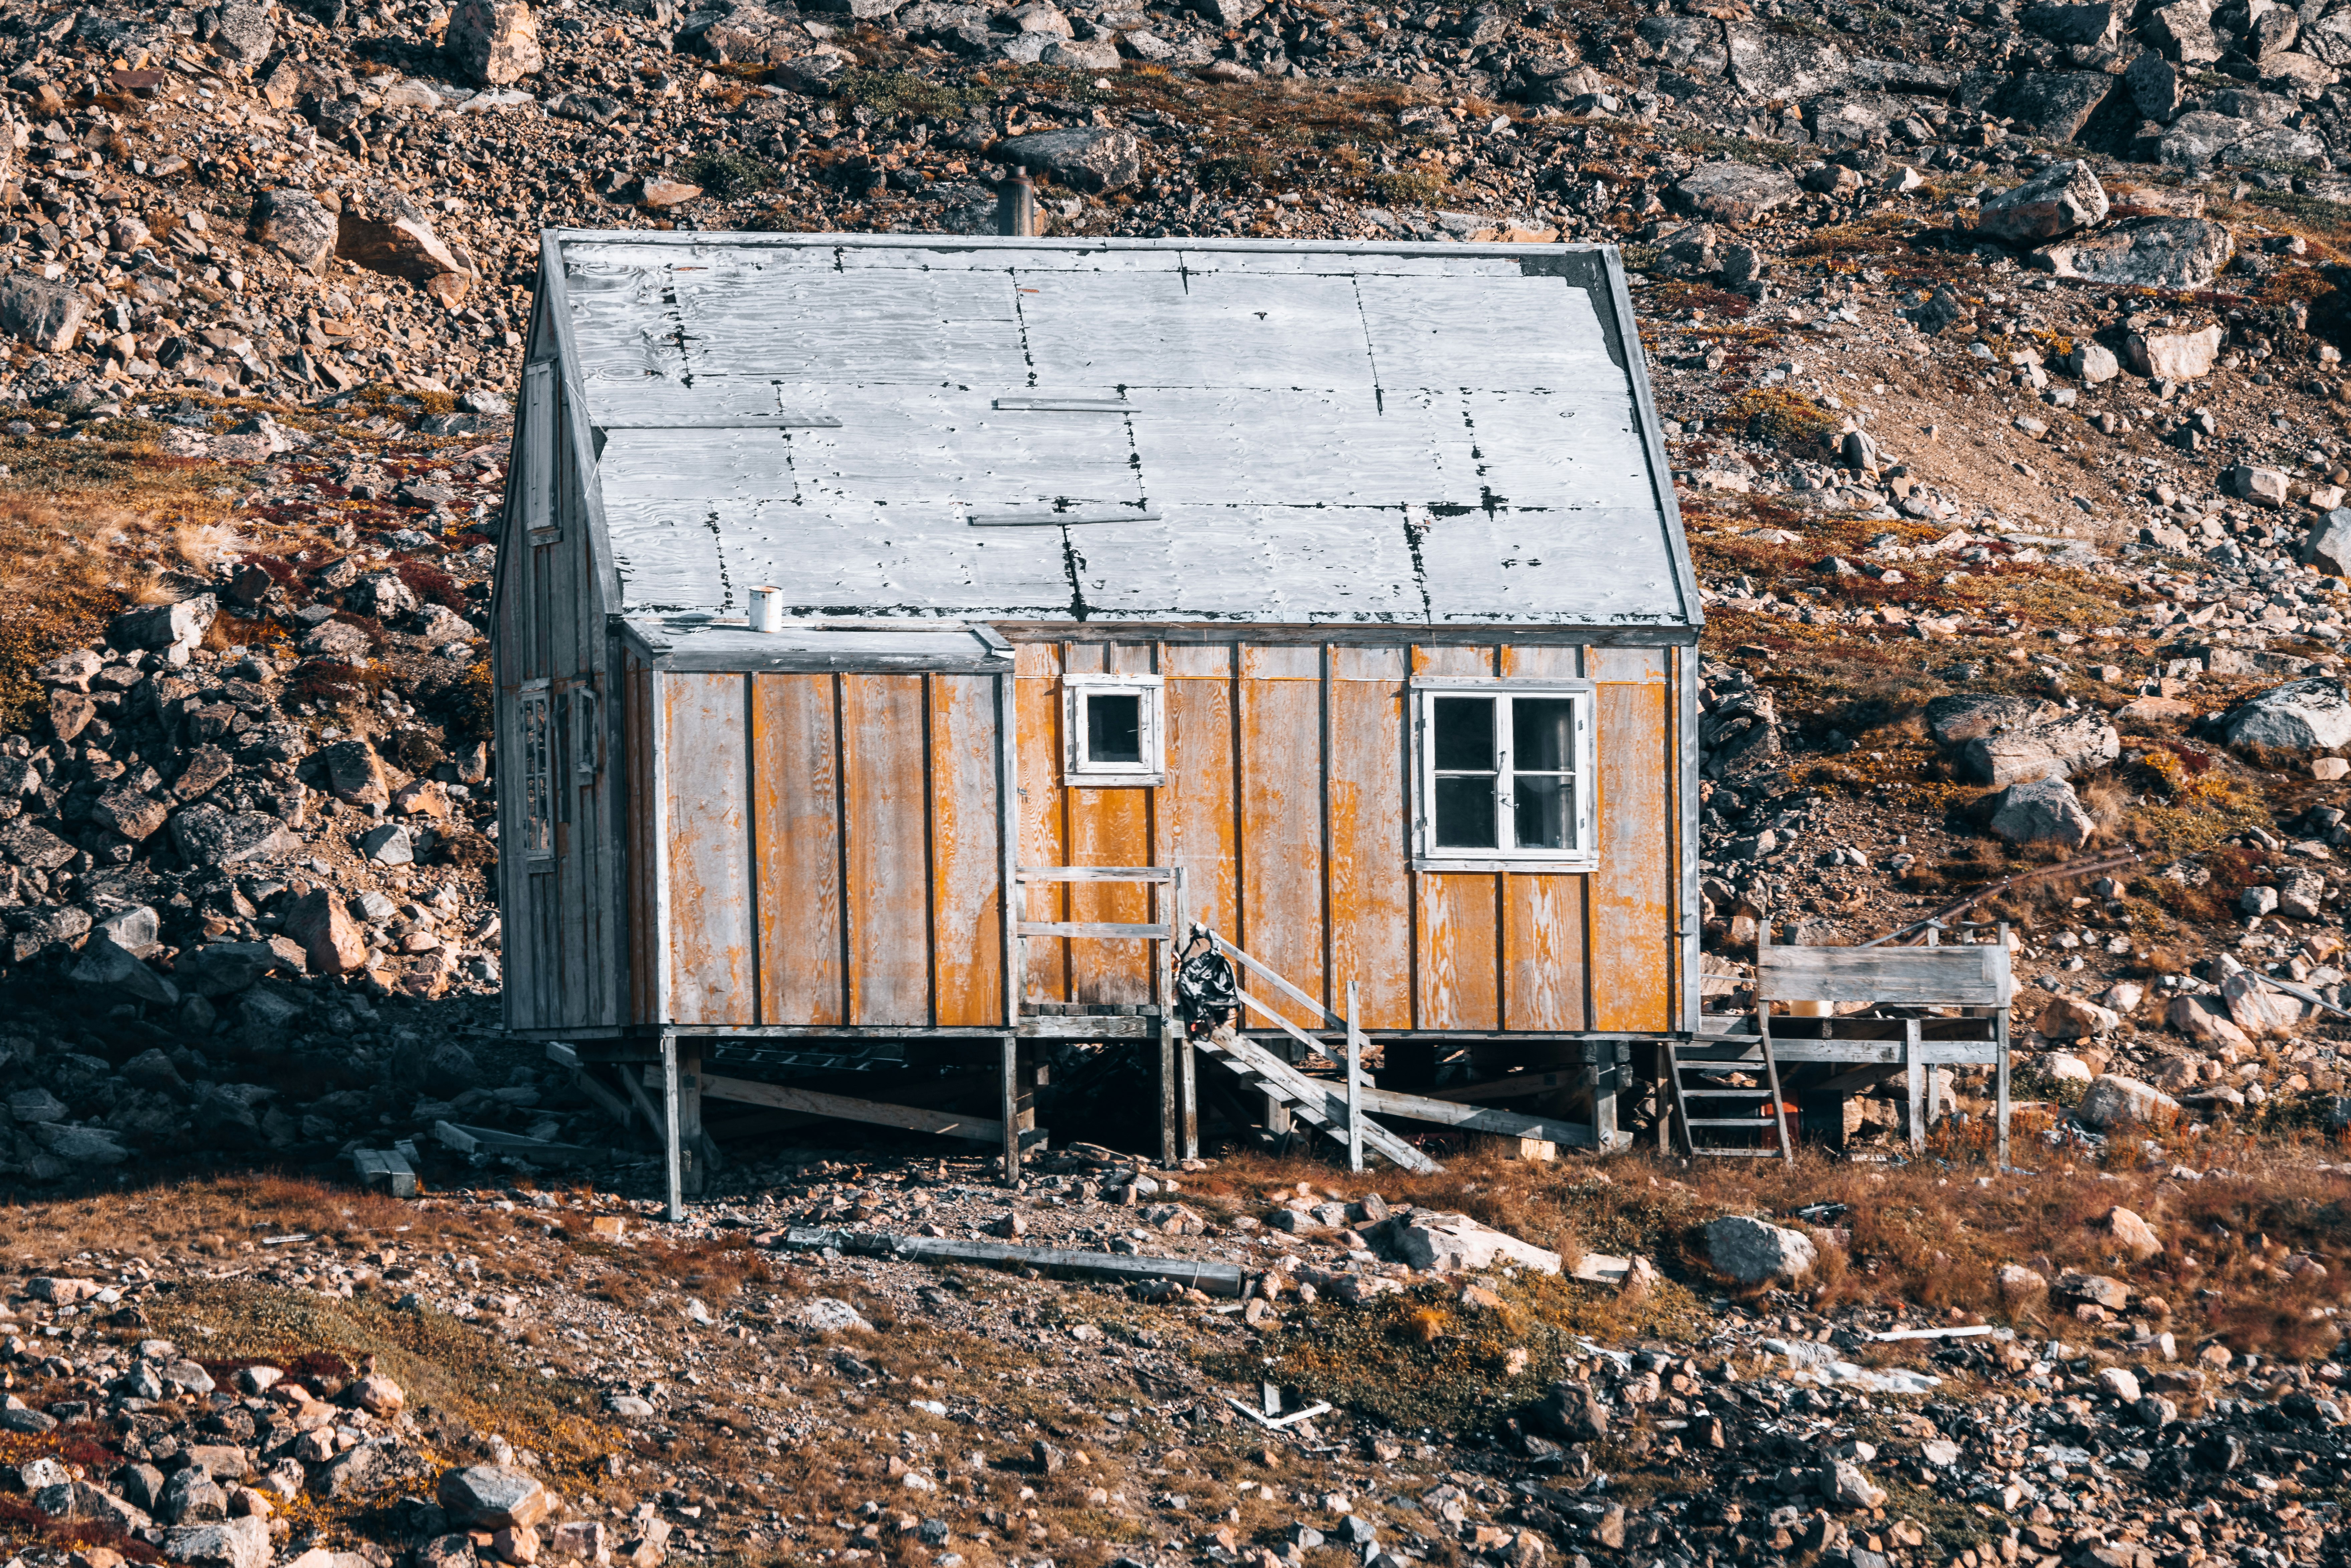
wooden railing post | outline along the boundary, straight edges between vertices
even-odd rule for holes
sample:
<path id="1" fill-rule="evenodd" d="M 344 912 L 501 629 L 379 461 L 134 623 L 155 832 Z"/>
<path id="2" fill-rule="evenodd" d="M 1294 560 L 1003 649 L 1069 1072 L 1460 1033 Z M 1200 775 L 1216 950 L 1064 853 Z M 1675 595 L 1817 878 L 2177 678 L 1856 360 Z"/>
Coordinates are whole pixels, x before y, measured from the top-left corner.
<path id="1" fill-rule="evenodd" d="M 1345 1005 L 1346 1044 L 1345 1059 L 1348 1154 L 1351 1172 L 1360 1173 L 1364 1169 L 1361 1092 L 1362 1084 L 1361 1052 L 1362 1038 L 1356 1024 L 1358 1013 L 1358 984 L 1351 978 L 1347 983 Z"/>

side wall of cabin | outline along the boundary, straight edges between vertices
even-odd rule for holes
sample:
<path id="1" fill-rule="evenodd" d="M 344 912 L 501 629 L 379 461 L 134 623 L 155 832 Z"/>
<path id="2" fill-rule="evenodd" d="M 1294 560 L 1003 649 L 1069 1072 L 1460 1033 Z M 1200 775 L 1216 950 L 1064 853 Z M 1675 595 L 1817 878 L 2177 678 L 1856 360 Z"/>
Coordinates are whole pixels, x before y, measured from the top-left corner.
<path id="1" fill-rule="evenodd" d="M 1663 1032 L 1693 1025 L 1687 866 L 1695 660 L 1690 649 L 1453 643 L 1386 645 L 1232 642 L 1023 642 L 1014 687 L 1019 864 L 1185 866 L 1188 911 L 1333 1008 L 1357 981 L 1364 1026 L 1384 1030 Z M 627 674 L 632 863 L 629 890 L 636 1022 L 982 1029 L 1002 1025 L 1002 816 L 997 779 L 1000 677 L 950 674 L 675 674 L 632 663 Z M 1593 683 L 1595 871 L 1422 872 L 1412 866 L 1409 683 L 1414 676 L 1581 679 Z M 1160 786 L 1093 789 L 1063 784 L 1063 674 L 1156 674 L 1165 681 L 1166 777 Z M 1133 1002 L 1151 998 L 1148 944 L 1039 937 L 1029 941 L 1023 1001 Z M 1148 890 L 1136 884 L 1032 884 L 1024 918 L 1123 923 L 1151 919 Z"/>
<path id="2" fill-rule="evenodd" d="M 618 891 L 622 878 L 620 830 L 625 796 L 614 745 L 618 715 L 609 689 L 606 604 L 588 507 L 593 455 L 580 452 L 575 434 L 582 426 L 555 356 L 556 335 L 543 299 L 533 325 L 517 413 L 497 578 L 493 653 L 498 759 L 501 910 L 504 931 L 506 1024 L 511 1029 L 586 1028 L 619 1023 L 627 1000 Z"/>

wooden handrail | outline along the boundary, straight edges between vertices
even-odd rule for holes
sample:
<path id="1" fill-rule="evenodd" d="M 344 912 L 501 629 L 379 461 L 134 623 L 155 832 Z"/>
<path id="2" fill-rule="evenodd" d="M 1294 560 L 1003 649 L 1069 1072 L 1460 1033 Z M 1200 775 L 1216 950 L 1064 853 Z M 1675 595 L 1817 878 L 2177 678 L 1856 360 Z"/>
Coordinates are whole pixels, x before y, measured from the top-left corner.
<path id="1" fill-rule="evenodd" d="M 1249 968 L 1265 978 L 1278 990 L 1315 1013 L 1326 1027 L 1344 1030 L 1347 1026 L 1345 1020 L 1264 964 L 1227 941 L 1208 927 L 1201 926 L 1196 929 L 1207 936 L 1215 950 Z"/>

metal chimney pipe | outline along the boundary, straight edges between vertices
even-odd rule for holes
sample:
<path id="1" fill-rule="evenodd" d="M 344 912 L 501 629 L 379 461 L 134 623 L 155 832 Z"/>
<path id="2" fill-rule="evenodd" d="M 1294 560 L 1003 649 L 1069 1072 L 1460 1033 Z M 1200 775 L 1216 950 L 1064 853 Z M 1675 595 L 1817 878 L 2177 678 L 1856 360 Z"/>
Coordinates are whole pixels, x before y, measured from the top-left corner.
<path id="1" fill-rule="evenodd" d="M 1034 185 L 1025 167 L 1016 166 L 1010 177 L 999 186 L 997 232 L 1000 236 L 1035 237 L 1038 232 Z"/>

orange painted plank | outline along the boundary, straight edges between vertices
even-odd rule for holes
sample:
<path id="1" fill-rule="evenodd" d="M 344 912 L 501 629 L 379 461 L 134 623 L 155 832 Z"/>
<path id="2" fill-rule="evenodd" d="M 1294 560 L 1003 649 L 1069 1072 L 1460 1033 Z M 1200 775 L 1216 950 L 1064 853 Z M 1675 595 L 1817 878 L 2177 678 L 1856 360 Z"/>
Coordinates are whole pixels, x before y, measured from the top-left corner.
<path id="1" fill-rule="evenodd" d="M 1591 890 L 1593 1028 L 1613 1030 L 1664 1030 L 1671 1026 L 1673 967 L 1673 850 L 1667 690 L 1662 649 L 1594 649 L 1593 663 L 1598 685 L 1595 800 L 1600 873 Z"/>
<path id="2" fill-rule="evenodd" d="M 1521 678 L 1575 679 L 1583 675 L 1583 649 L 1574 645 L 1525 644 L 1505 644 L 1499 650 L 1499 667 L 1501 676 Z"/>
<path id="3" fill-rule="evenodd" d="M 1065 827 L 1061 711 L 1061 649 L 1052 643 L 1020 643 L 1016 649 L 1017 766 L 1019 839 L 1018 863 L 1024 865 L 1064 864 Z M 1067 943 L 1060 938 L 1029 938 L 1023 1001 L 1068 1001 Z M 1066 919 L 1065 883 L 1033 884 L 1022 892 L 1022 918 L 1041 921 Z"/>
<path id="4" fill-rule="evenodd" d="M 1323 819 L 1321 648 L 1242 646 L 1239 697 L 1240 947 L 1326 1005 L 1322 824 Z M 1294 1003 L 1283 1011 L 1300 1025 L 1319 1025 L 1320 1019 Z"/>
<path id="5" fill-rule="evenodd" d="M 756 674 L 752 706 L 755 825 L 759 896 L 759 1022 L 775 1025 L 840 1025 L 846 1016 L 842 928 L 836 679 L 831 674 Z"/>
<path id="6" fill-rule="evenodd" d="M 1331 648 L 1332 678 L 1328 688 L 1330 969 L 1339 998 L 1348 979 L 1357 981 L 1364 1028 L 1411 1028 L 1413 958 L 1404 650 Z"/>
<path id="7" fill-rule="evenodd" d="M 1504 877 L 1504 1029 L 1572 1031 L 1587 1028 L 1585 905 L 1587 878 L 1581 874 L 1510 874 Z"/>
<path id="8" fill-rule="evenodd" d="M 1234 649 L 1233 645 L 1172 645 L 1166 650 L 1167 785 L 1159 792 L 1155 808 L 1160 862 L 1185 868 L 1186 919 L 1202 921 L 1230 939 L 1238 932 L 1237 887 Z"/>
<path id="9" fill-rule="evenodd" d="M 933 928 L 937 935 L 935 958 L 937 1023 L 942 1027 L 1000 1025 L 1003 1019 L 1003 957 L 998 891 L 1001 876 L 997 758 L 997 683 L 994 677 L 940 674 L 930 679 Z"/>
<path id="10" fill-rule="evenodd" d="M 1492 1030 L 1499 1027 L 1498 954 L 1500 938 L 1494 873 L 1424 873 L 1418 876 L 1416 1027 L 1423 1030 Z"/>
<path id="11" fill-rule="evenodd" d="M 752 886 L 746 678 L 738 674 L 669 674 L 655 676 L 667 810 L 668 922 L 669 1022 L 691 1024 L 748 1024 L 754 1022 Z"/>
<path id="12" fill-rule="evenodd" d="M 849 1021 L 855 1025 L 926 1026 L 931 1019 L 924 676 L 844 674 L 841 678 L 844 825 L 846 835 Z"/>

